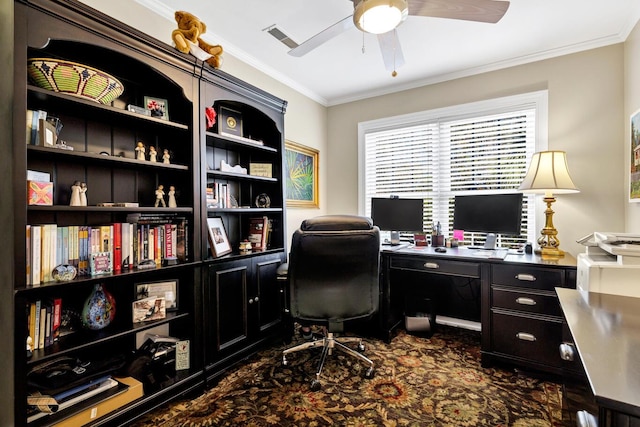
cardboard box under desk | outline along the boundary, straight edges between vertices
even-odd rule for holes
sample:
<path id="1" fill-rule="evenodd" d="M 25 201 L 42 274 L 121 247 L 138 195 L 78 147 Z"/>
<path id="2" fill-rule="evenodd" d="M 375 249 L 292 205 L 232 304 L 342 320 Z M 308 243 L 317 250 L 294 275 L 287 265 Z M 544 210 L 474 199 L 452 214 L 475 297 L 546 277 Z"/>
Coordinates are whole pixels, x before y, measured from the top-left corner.
<path id="1" fill-rule="evenodd" d="M 109 413 L 114 411 L 143 396 L 143 384 L 137 380 L 131 377 L 125 377 L 121 378 L 114 378 L 118 381 L 128 386 L 127 390 L 101 402 L 55 424 L 56 427 L 78 427 L 89 423 Z"/>

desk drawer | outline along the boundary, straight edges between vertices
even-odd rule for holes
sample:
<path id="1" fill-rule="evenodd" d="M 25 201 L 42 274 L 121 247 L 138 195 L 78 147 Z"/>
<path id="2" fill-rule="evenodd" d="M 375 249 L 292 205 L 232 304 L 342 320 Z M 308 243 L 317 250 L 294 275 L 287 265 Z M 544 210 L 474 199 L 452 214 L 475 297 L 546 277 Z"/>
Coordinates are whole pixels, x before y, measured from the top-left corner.
<path id="1" fill-rule="evenodd" d="M 562 269 L 540 268 L 524 265 L 500 265 L 494 264 L 492 267 L 492 284 L 506 285 L 517 287 L 523 287 L 548 290 L 553 291 L 555 287 L 564 287 L 564 279 L 565 271 Z"/>
<path id="2" fill-rule="evenodd" d="M 435 257 L 413 257 L 409 258 L 393 257 L 391 260 L 391 268 L 424 272 L 447 275 L 453 275 L 463 277 L 480 278 L 480 263 L 454 261 Z"/>
<path id="3" fill-rule="evenodd" d="M 492 347 L 494 352 L 518 357 L 534 361 L 534 362 L 561 368 L 562 364 L 558 349 L 562 339 L 562 320 L 555 321 L 538 318 L 506 314 L 498 312 L 492 312 L 491 316 L 492 328 Z"/>
<path id="4" fill-rule="evenodd" d="M 536 292 L 535 290 L 531 290 L 520 288 L 507 288 L 496 286 L 492 286 L 492 307 L 495 307 L 544 315 L 549 315 L 561 317 L 562 314 L 559 302 L 555 292 L 545 291 Z"/>

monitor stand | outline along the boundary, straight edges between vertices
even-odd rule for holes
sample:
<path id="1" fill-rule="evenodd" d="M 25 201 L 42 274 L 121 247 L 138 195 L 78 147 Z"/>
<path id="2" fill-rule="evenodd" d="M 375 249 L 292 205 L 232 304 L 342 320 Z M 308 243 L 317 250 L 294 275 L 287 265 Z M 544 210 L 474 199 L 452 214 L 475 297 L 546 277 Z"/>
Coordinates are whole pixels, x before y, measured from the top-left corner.
<path id="1" fill-rule="evenodd" d="M 391 231 L 390 234 L 390 244 L 393 245 L 399 245 L 400 243 L 400 233 L 397 231 Z"/>
<path id="2" fill-rule="evenodd" d="M 492 233 L 488 233 L 486 237 L 486 240 L 483 249 L 492 250 L 496 249 L 496 234 Z"/>

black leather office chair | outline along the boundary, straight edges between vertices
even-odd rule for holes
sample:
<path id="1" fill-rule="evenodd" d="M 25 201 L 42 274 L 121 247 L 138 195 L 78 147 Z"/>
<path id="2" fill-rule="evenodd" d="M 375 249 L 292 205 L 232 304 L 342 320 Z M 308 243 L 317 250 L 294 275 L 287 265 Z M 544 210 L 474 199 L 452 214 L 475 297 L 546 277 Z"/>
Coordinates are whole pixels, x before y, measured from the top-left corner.
<path id="1" fill-rule="evenodd" d="M 287 354 L 312 348 L 322 347 L 322 354 L 317 366 L 316 375 L 310 386 L 313 391 L 321 389 L 320 377 L 326 358 L 335 348 L 361 360 L 369 365 L 364 377 L 371 378 L 374 374 L 374 363 L 359 352 L 343 344 L 357 341 L 359 351 L 365 351 L 361 338 L 351 337 L 334 338 L 334 333 L 343 331 L 345 321 L 370 317 L 378 311 L 380 288 L 379 282 L 380 246 L 379 230 L 369 218 L 349 215 L 328 215 L 305 220 L 293 236 L 287 275 L 289 283 L 289 304 L 292 318 L 304 323 L 324 326 L 327 333 L 316 339 L 287 349 L 283 353 L 283 364 L 287 365 Z"/>

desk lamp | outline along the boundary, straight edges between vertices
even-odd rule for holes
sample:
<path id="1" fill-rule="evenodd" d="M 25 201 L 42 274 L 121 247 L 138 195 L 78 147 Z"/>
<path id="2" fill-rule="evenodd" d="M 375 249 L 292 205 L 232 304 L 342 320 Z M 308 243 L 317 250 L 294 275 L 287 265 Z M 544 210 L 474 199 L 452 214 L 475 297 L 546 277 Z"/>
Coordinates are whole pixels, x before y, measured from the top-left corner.
<path id="1" fill-rule="evenodd" d="M 537 242 L 540 248 L 536 252 L 548 257 L 561 257 L 565 254 L 559 247 L 558 233 L 553 224 L 553 211 L 550 207 L 556 200 L 553 194 L 563 194 L 580 192 L 572 181 L 568 171 L 565 151 L 541 151 L 533 154 L 529 168 L 525 177 L 518 190 L 527 193 L 545 194 L 544 201 L 547 206 L 545 213 L 545 225 Z"/>

